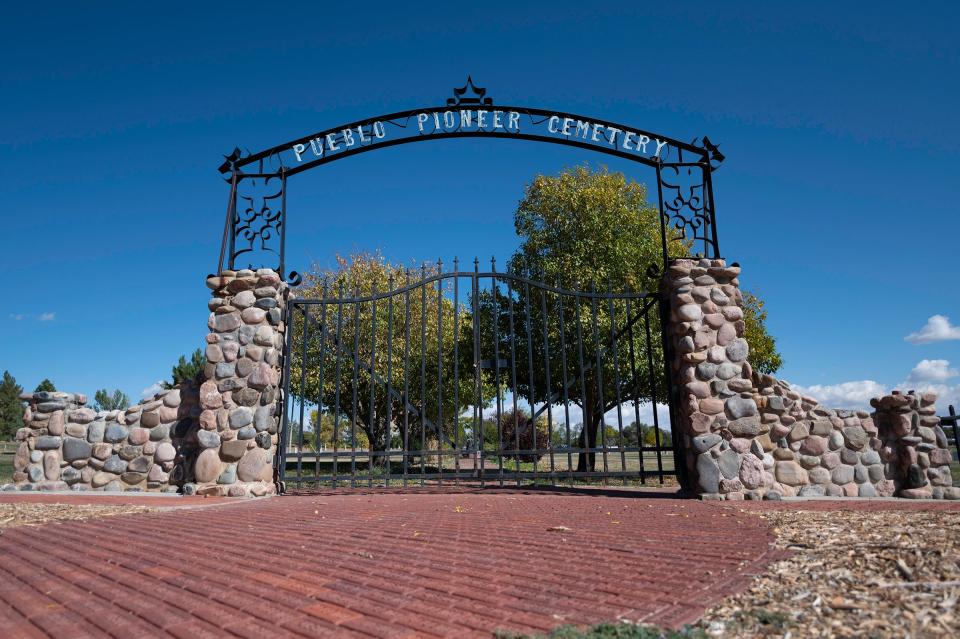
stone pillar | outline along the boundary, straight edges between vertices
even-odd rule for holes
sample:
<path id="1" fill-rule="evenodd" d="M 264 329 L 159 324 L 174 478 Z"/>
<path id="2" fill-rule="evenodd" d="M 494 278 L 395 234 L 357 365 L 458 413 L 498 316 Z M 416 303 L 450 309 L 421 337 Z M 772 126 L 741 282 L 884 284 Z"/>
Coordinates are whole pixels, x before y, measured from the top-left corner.
<path id="1" fill-rule="evenodd" d="M 935 407 L 936 396 L 933 392 L 919 395 L 910 390 L 906 395 L 894 390 L 891 395 L 871 400 L 883 445 L 880 454 L 887 466 L 887 474 L 895 480 L 896 496 L 915 499 L 924 498 L 939 498 L 960 499 L 960 488 L 953 487 L 950 468 L 951 454 L 945 434 L 940 426 Z"/>
<path id="2" fill-rule="evenodd" d="M 752 450 L 752 438 L 761 433 L 761 424 L 751 382 L 752 370 L 746 360 L 748 348 L 744 335 L 742 299 L 738 286 L 738 265 L 727 266 L 723 260 L 679 259 L 671 264 L 663 284 L 671 308 L 668 333 L 676 357 L 671 366 L 678 404 L 676 413 L 680 423 L 673 426 L 681 435 L 686 458 L 676 463 L 686 463 L 691 484 L 696 493 L 708 498 L 743 499 L 747 490 L 773 484 L 773 478 L 763 467 L 763 450 Z"/>
<path id="3" fill-rule="evenodd" d="M 227 271 L 207 279 L 207 285 L 214 293 L 208 305 L 211 312 L 208 323 L 210 331 L 207 337 L 205 379 L 200 388 L 201 413 L 196 438 L 197 454 L 188 483 L 184 487 L 185 493 L 239 496 L 273 494 L 273 460 L 278 442 L 278 427 L 281 404 L 279 387 L 284 334 L 283 311 L 288 288 L 278 273 L 270 269 Z"/>

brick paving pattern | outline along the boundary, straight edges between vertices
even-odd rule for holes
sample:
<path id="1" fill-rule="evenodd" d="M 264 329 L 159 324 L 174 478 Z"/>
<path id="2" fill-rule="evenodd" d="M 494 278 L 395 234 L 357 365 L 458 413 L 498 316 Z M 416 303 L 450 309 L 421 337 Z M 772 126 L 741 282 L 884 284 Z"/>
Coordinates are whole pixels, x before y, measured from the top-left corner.
<path id="1" fill-rule="evenodd" d="M 404 493 L 353 492 L 230 502 L 191 500 L 183 505 L 211 505 L 73 523 L 7 529 L 0 540 L 0 637 L 204 637 L 208 636 L 489 637 L 497 629 L 536 633 L 566 624 L 587 624 L 624 618 L 675 627 L 698 619 L 707 606 L 740 589 L 783 552 L 769 548 L 772 536 L 763 521 L 730 504 L 606 495 L 526 494 L 522 491 L 412 492 Z M 803 507 L 846 509 L 850 503 L 806 502 Z M 60 503 L 102 503 L 76 496 L 62 496 Z M 874 502 L 857 508 L 898 508 L 893 502 Z"/>

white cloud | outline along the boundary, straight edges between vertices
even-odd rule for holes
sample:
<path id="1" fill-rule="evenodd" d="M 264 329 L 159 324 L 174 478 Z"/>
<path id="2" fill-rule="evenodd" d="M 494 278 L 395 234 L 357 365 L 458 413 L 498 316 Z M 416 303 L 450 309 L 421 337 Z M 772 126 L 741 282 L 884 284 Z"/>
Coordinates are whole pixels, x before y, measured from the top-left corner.
<path id="1" fill-rule="evenodd" d="M 873 380 L 861 380 L 840 383 L 831 385 L 793 386 L 795 390 L 816 399 L 821 403 L 830 407 L 853 409 L 869 409 L 869 400 L 886 394 L 888 388 Z"/>
<path id="2" fill-rule="evenodd" d="M 141 397 L 144 398 L 152 397 L 154 395 L 164 389 L 163 380 L 158 380 L 141 391 Z"/>
<path id="3" fill-rule="evenodd" d="M 960 340 L 960 327 L 951 325 L 947 316 L 937 314 L 930 317 L 925 325 L 917 332 L 907 335 L 904 339 L 909 342 L 915 344 L 922 344 L 953 340 Z"/>
<path id="4" fill-rule="evenodd" d="M 55 312 L 44 312 L 39 316 L 38 320 L 42 322 L 51 321 L 55 319 Z"/>
<path id="5" fill-rule="evenodd" d="M 23 314 L 10 314 L 10 318 L 15 321 L 20 321 L 26 318 L 27 316 Z"/>
<path id="6" fill-rule="evenodd" d="M 956 369 L 952 369 L 948 360 L 942 359 L 931 360 L 929 359 L 923 359 L 913 368 L 906 381 L 909 383 L 945 381 L 960 374 Z"/>

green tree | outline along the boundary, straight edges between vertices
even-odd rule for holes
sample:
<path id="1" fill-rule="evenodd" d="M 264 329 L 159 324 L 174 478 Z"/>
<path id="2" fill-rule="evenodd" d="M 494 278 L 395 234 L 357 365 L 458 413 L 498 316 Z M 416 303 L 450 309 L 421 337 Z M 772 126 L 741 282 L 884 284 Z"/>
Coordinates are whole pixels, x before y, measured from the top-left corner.
<path id="1" fill-rule="evenodd" d="M 765 374 L 774 374 L 781 368 L 783 363 L 781 354 L 776 348 L 775 340 L 766 329 L 767 312 L 764 308 L 765 303 L 752 293 L 743 291 L 743 300 L 744 321 L 745 327 L 744 336 L 749 344 L 749 362 L 755 371 Z"/>
<path id="2" fill-rule="evenodd" d="M 4 371 L 0 387 L 0 440 L 12 440 L 18 429 L 23 426 L 23 419 L 24 407 L 19 397 L 23 392 L 22 388 L 8 371 Z"/>
<path id="3" fill-rule="evenodd" d="M 337 424 L 347 420 L 346 442 L 369 443 L 370 450 L 383 451 L 400 434 L 411 450 L 462 443 L 463 425 L 456 434 L 454 426 L 463 410 L 477 402 L 472 361 L 472 318 L 464 304 L 456 304 L 445 292 L 442 281 L 429 281 L 438 269 L 425 267 L 414 273 L 386 262 L 380 254 L 357 254 L 348 259 L 338 257 L 335 269 L 313 268 L 297 292 L 297 297 L 327 299 L 363 298 L 363 302 L 311 304 L 306 314 L 295 314 L 292 327 L 294 344 L 306 346 L 292 349 L 290 368 L 291 393 L 317 406 Z M 429 280 L 409 290 L 409 294 L 383 295 L 404 285 Z M 488 382 L 481 384 L 480 405 L 485 405 L 492 391 Z M 385 463 L 385 456 L 377 456 L 377 463 Z"/>
<path id="4" fill-rule="evenodd" d="M 197 349 L 191 354 L 189 362 L 184 355 L 180 357 L 177 363 L 172 369 L 172 382 L 163 382 L 163 387 L 169 389 L 184 382 L 196 379 L 202 374 L 206 363 L 206 358 L 201 350 Z"/>
<path id="5" fill-rule="evenodd" d="M 514 384 L 515 392 L 536 407 L 559 402 L 557 380 L 562 379 L 564 354 L 570 369 L 584 375 L 566 386 L 566 399 L 582 408 L 584 419 L 577 446 L 592 449 L 607 436 L 599 427 L 605 413 L 624 402 L 666 402 L 663 351 L 660 340 L 660 322 L 655 304 L 643 310 L 645 301 L 590 297 L 570 298 L 563 309 L 545 290 L 518 285 L 512 295 L 501 295 L 498 302 L 489 301 L 487 306 L 498 307 L 500 335 L 524 335 L 517 358 L 524 357 L 531 365 L 518 367 Z M 515 213 L 515 229 L 522 242 L 510 261 L 510 270 L 564 289 L 617 293 L 657 291 L 660 275 L 649 267 L 662 264 L 661 229 L 658 210 L 648 204 L 646 186 L 627 180 L 623 174 L 577 166 L 554 176 L 538 175 L 526 189 Z M 751 328 L 745 336 L 758 353 L 767 353 L 761 361 L 768 370 L 780 364 L 763 346 L 773 344 L 763 325 L 762 303 L 758 299 L 745 315 Z M 688 252 L 690 248 L 669 226 L 667 242 L 674 248 L 674 254 Z M 522 308 L 530 325 L 515 327 L 506 307 Z M 594 470 L 595 453 L 581 453 L 578 457 L 578 471 Z M 553 387 L 545 386 L 548 373 Z"/>
<path id="6" fill-rule="evenodd" d="M 130 401 L 127 395 L 117 388 L 112 393 L 106 389 L 100 389 L 96 391 L 94 398 L 95 401 L 94 406 L 95 410 L 102 411 L 122 410 L 130 407 Z"/>
<path id="7" fill-rule="evenodd" d="M 39 383 L 34 392 L 56 392 L 56 389 L 54 385 L 49 379 L 45 378 Z"/>

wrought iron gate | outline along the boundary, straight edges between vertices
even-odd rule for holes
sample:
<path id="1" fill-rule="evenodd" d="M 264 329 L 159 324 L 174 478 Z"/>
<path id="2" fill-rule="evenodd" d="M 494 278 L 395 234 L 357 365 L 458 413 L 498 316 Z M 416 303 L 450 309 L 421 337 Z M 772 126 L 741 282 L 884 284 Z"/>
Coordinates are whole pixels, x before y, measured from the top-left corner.
<path id="1" fill-rule="evenodd" d="M 315 284 L 321 295 L 315 299 L 290 299 L 287 308 L 282 432 L 276 462 L 278 480 L 284 488 L 475 484 L 643 483 L 676 474 L 675 449 L 669 429 L 669 383 L 661 327 L 667 309 L 655 293 L 551 285 L 528 274 L 480 270 L 476 259 L 471 270 L 444 271 L 441 263 L 418 271 L 386 271 L 359 281 L 336 280 Z"/>

